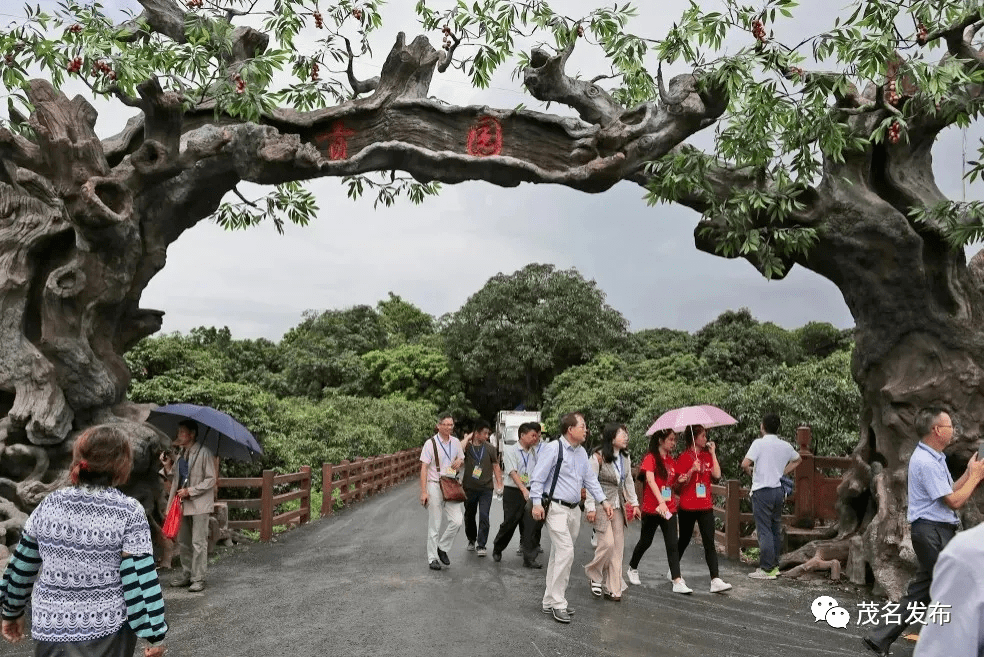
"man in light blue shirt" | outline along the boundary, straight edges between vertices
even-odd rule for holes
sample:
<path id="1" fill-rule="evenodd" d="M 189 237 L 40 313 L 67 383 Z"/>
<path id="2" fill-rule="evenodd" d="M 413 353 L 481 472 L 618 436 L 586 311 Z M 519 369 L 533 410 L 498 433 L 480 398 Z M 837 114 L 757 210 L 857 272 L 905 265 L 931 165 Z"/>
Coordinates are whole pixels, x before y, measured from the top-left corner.
<path id="1" fill-rule="evenodd" d="M 984 461 L 978 461 L 976 453 L 972 456 L 965 472 L 955 484 L 950 476 L 943 451 L 953 440 L 953 425 L 950 415 L 940 409 L 926 409 L 916 415 L 915 428 L 923 436 L 910 458 L 908 472 L 908 516 L 912 545 L 918 561 L 918 570 L 908 586 L 907 594 L 899 601 L 899 622 L 881 625 L 863 637 L 864 646 L 878 655 L 887 656 L 892 643 L 908 628 L 909 611 L 918 605 L 927 606 L 931 601 L 930 593 L 936 564 L 941 552 L 956 534 L 959 521 L 956 511 L 966 503 L 984 476 Z M 937 647 L 941 652 L 924 654 L 952 654 L 953 644 Z"/>
<path id="2" fill-rule="evenodd" d="M 532 513 L 534 520 L 545 520 L 551 540 L 551 552 L 547 567 L 545 592 L 542 603 L 543 613 L 552 613 L 555 620 L 562 623 L 570 623 L 572 610 L 568 607 L 565 595 L 574 556 L 574 546 L 579 532 L 581 512 L 579 507 L 582 487 L 602 506 L 609 519 L 613 517 L 613 508 L 608 502 L 595 474 L 589 466 L 588 456 L 582 445 L 588 432 L 582 414 L 571 413 L 564 416 L 561 421 L 562 438 L 541 447 L 531 480 L 530 499 L 533 506 Z M 554 473 L 562 449 L 562 461 L 554 484 Z M 544 497 L 551 500 L 548 511 L 544 511 L 542 504 Z M 594 523 L 595 512 L 587 512 L 588 523 Z"/>

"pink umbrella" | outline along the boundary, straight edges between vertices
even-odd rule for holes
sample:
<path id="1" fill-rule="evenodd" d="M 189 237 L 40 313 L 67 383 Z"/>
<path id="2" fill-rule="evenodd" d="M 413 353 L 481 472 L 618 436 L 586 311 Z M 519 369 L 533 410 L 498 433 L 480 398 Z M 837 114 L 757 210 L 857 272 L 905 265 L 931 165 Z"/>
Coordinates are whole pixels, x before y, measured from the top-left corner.
<path id="1" fill-rule="evenodd" d="M 668 411 L 660 416 L 651 427 L 647 430 L 646 435 L 651 435 L 660 430 L 665 429 L 678 430 L 690 425 L 701 425 L 708 428 L 737 424 L 737 420 L 724 411 L 712 405 L 701 405 L 681 408 Z"/>

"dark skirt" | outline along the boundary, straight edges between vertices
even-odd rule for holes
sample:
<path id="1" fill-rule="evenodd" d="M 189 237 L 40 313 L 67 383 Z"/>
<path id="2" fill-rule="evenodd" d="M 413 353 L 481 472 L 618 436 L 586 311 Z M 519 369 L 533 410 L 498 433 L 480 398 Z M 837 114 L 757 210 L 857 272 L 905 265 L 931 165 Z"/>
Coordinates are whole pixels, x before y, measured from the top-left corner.
<path id="1" fill-rule="evenodd" d="M 137 637 L 128 624 L 124 623 L 120 630 L 108 636 L 89 641 L 69 642 L 57 642 L 35 641 L 34 657 L 133 657 L 137 642 Z"/>

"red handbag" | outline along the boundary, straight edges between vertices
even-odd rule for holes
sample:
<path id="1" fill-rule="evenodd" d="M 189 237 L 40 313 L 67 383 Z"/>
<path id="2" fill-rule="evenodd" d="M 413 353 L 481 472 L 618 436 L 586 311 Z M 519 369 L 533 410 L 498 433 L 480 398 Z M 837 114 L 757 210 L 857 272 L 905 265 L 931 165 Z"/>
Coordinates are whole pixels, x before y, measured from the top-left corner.
<path id="1" fill-rule="evenodd" d="M 182 501 L 175 495 L 168 508 L 164 523 L 162 528 L 162 532 L 165 538 L 169 540 L 174 540 L 178 535 L 180 528 L 182 516 Z"/>

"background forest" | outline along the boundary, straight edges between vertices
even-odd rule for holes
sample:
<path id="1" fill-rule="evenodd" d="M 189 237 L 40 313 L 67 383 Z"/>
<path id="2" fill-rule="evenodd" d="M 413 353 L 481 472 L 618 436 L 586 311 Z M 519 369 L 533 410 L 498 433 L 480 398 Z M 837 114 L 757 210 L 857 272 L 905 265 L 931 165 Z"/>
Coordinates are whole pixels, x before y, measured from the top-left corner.
<path id="1" fill-rule="evenodd" d="M 450 410 L 461 427 L 483 417 L 493 424 L 496 412 L 520 407 L 543 412 L 546 433 L 556 434 L 561 414 L 574 410 L 584 412 L 589 426 L 589 446 L 609 420 L 628 424 L 632 451 L 640 455 L 647 445 L 645 430 L 664 410 L 702 402 L 720 406 L 740 420 L 736 426 L 714 430 L 726 478 L 738 477 L 738 462 L 758 432 L 759 419 L 766 410 L 781 413 L 784 437 L 791 438 L 798 424 L 813 426 L 815 454 L 844 456 L 857 444 L 860 396 L 850 373 L 852 333 L 815 321 L 792 331 L 754 319 L 747 310 L 727 311 L 695 333 L 664 329 L 628 330 L 625 318 L 606 303 L 604 293 L 575 270 L 556 270 L 552 265 L 532 264 L 512 274 L 494 276 L 457 311 L 436 319 L 393 293 L 376 304 L 308 313 L 276 343 L 265 339 L 235 339 L 227 328 L 196 328 L 186 335 L 176 333 L 144 339 L 126 355 L 133 375 L 129 396 L 135 402 L 206 404 L 231 413 L 253 432 L 265 450 L 264 459 L 252 464 L 222 464 L 225 471 L 245 476 L 269 467 L 284 472 L 311 465 L 388 453 L 419 445 L 434 432 L 436 413 Z"/>

